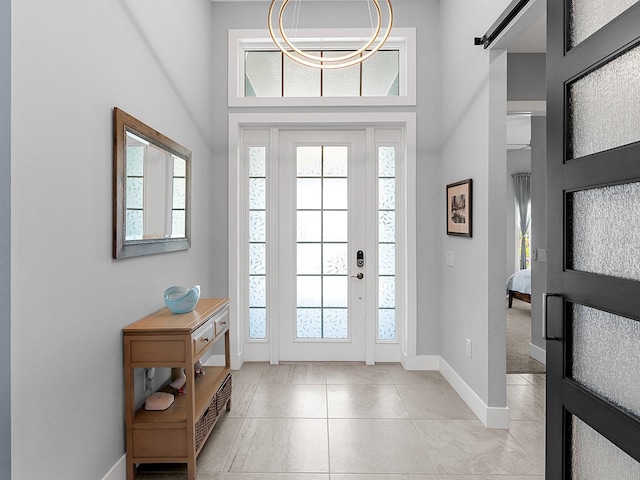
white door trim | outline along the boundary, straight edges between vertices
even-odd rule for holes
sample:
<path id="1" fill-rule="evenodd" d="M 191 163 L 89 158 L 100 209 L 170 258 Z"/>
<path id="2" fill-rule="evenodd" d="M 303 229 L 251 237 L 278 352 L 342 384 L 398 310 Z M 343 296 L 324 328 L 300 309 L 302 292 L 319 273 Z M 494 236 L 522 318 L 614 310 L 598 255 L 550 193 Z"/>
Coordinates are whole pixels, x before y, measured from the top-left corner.
<path id="1" fill-rule="evenodd" d="M 404 204 L 406 216 L 403 229 L 398 234 L 398 243 L 402 243 L 406 249 L 405 262 L 399 262 L 397 275 L 407 279 L 404 295 L 398 299 L 399 316 L 398 331 L 401 357 L 412 357 L 416 356 L 417 328 L 416 301 L 417 297 L 416 246 L 416 114 L 412 112 L 377 112 L 355 113 L 304 113 L 241 113 L 229 115 L 228 173 L 229 177 L 229 273 L 230 318 L 232 368 L 239 368 L 245 360 L 244 342 L 245 338 L 244 326 L 238 306 L 244 301 L 246 296 L 241 287 L 241 279 L 246 277 L 239 247 L 245 237 L 247 225 L 237 221 L 246 201 L 240 196 L 244 173 L 238 161 L 243 143 L 242 132 L 245 128 L 271 129 L 271 136 L 278 134 L 275 127 L 291 129 L 299 128 L 310 129 L 332 128 L 337 129 L 372 128 L 402 128 L 405 139 L 403 143 L 405 163 L 404 182 L 399 186 L 398 197 Z M 273 364 L 278 362 L 277 336 L 268 334 L 271 341 L 265 344 L 265 353 Z M 366 363 L 374 363 L 373 345 L 367 350 Z"/>

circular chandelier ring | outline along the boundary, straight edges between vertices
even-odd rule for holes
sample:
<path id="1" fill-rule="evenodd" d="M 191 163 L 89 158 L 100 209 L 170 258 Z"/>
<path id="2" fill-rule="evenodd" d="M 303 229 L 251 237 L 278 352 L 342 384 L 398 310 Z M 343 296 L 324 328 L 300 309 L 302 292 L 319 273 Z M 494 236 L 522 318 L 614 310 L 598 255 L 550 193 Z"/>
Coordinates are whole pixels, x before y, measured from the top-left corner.
<path id="1" fill-rule="evenodd" d="M 378 51 L 387 40 L 390 35 L 393 22 L 393 10 L 390 0 L 385 0 L 389 11 L 389 19 L 385 34 L 378 43 L 373 48 L 363 55 L 360 55 L 370 47 L 376 40 L 381 30 L 382 15 L 379 0 L 372 0 L 376 8 L 378 16 L 378 23 L 375 33 L 369 41 L 362 47 L 356 51 L 350 54 L 337 57 L 319 57 L 305 53 L 293 45 L 285 34 L 282 22 L 282 16 L 285 8 L 290 0 L 282 0 L 282 4 L 280 8 L 278 21 L 280 34 L 289 49 L 277 39 L 272 24 L 273 11 L 277 0 L 272 0 L 269 10 L 268 17 L 268 29 L 271 37 L 275 44 L 281 52 L 294 61 L 306 66 L 314 68 L 331 69 L 343 68 L 355 65 L 362 62 L 370 57 Z"/>
<path id="2" fill-rule="evenodd" d="M 325 57 L 320 57 L 304 52 L 292 44 L 285 32 L 283 25 L 283 14 L 286 6 L 290 0 L 283 0 L 278 17 L 278 21 L 280 34 L 285 43 L 295 52 L 307 60 L 318 62 L 329 62 L 336 63 L 345 60 L 351 59 L 358 56 L 369 48 L 376 40 L 381 30 L 382 14 L 379 2 L 379 0 L 372 0 L 376 9 L 377 15 L 377 24 L 374 33 L 368 42 L 363 46 L 357 50 L 347 54 L 337 57 L 331 57 L 328 59 Z"/>

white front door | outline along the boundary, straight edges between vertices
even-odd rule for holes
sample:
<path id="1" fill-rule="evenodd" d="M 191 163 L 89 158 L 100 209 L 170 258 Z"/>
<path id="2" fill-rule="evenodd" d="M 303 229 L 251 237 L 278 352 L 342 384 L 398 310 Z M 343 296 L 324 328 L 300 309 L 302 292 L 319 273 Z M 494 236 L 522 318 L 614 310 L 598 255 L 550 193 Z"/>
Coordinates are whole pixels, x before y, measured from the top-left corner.
<path id="1" fill-rule="evenodd" d="M 338 361 L 397 362 L 410 354 L 413 345 L 407 338 L 415 338 L 415 264 L 414 219 L 414 167 L 407 160 L 402 127 L 346 126 L 342 129 L 318 128 L 310 125 L 307 130 L 282 127 L 241 128 L 237 162 L 230 164 L 231 198 L 238 200 L 230 204 L 230 287 L 233 342 L 232 349 L 244 361 Z"/>
<path id="2" fill-rule="evenodd" d="M 365 148 L 365 131 L 284 131 L 279 135 L 279 283 L 278 287 L 279 309 L 279 360 L 344 361 L 365 361 L 365 323 L 367 295 L 366 285 L 376 268 L 368 263 L 366 228 L 366 220 L 377 214 L 375 206 L 367 203 Z"/>

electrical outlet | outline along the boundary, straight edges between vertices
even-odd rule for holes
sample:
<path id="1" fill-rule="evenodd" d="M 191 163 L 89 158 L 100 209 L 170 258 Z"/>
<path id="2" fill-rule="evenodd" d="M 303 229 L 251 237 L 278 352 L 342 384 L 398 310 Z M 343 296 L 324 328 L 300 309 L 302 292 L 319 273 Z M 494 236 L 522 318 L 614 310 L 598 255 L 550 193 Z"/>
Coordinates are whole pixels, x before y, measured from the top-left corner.
<path id="1" fill-rule="evenodd" d="M 467 338 L 466 341 L 466 355 L 470 358 L 472 358 L 472 342 L 471 340 Z"/>

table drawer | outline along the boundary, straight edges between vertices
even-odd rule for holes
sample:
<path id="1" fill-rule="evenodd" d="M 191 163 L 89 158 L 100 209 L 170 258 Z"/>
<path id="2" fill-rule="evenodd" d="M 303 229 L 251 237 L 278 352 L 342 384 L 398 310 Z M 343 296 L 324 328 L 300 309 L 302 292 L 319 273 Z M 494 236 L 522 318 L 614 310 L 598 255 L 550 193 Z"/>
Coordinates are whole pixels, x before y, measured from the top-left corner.
<path id="1" fill-rule="evenodd" d="M 214 330 L 214 325 L 212 321 L 208 321 L 194 332 L 192 336 L 194 357 L 199 357 L 202 352 L 212 345 L 213 340 L 215 339 Z"/>
<path id="2" fill-rule="evenodd" d="M 226 308 L 225 311 L 218 315 L 214 320 L 215 335 L 216 337 L 228 329 L 229 325 L 229 312 Z"/>

